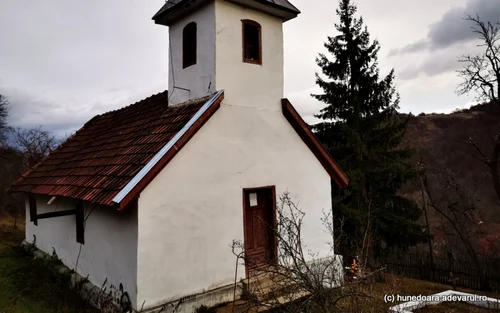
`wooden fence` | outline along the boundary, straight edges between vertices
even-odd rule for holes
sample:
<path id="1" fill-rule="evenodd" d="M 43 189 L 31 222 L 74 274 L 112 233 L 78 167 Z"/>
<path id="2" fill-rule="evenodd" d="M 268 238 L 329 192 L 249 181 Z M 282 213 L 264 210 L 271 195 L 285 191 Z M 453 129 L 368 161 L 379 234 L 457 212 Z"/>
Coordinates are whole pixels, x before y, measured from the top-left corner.
<path id="1" fill-rule="evenodd" d="M 402 255 L 387 257 L 383 260 L 387 267 L 387 272 L 397 275 L 435 282 L 451 285 L 455 282 L 456 286 L 477 290 L 487 291 L 500 292 L 500 259 L 490 259 L 480 257 L 481 268 L 477 268 L 474 263 L 466 260 L 457 260 L 452 258 L 442 257 L 433 257 L 434 264 L 432 267 L 428 255 L 407 254 Z M 481 272 L 484 278 L 481 282 Z"/>

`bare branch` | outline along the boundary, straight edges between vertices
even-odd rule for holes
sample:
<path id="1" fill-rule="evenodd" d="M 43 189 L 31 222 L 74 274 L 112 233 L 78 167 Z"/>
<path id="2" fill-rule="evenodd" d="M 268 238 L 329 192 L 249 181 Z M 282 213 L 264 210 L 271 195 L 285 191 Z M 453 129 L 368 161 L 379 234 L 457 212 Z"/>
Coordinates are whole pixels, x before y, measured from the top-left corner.
<path id="1" fill-rule="evenodd" d="M 457 93 L 461 95 L 476 91 L 478 99 L 485 101 L 491 101 L 500 105 L 499 99 L 500 95 L 500 47 L 499 43 L 500 39 L 500 27 L 496 24 L 489 22 L 484 22 L 480 20 L 479 16 L 474 17 L 467 15 L 466 20 L 473 24 L 472 31 L 478 35 L 478 39 L 482 42 L 478 46 L 484 48 L 483 52 L 474 56 L 466 55 L 459 59 L 459 63 L 463 63 L 463 68 L 458 71 L 459 76 L 463 78 L 463 82 L 457 87 Z"/>
<path id="2" fill-rule="evenodd" d="M 474 147 L 478 152 L 481 156 L 482 157 L 482 161 L 487 165 L 489 165 L 491 161 L 489 159 L 486 155 L 473 139 L 470 136 L 468 142 L 468 143 Z"/>
<path id="3" fill-rule="evenodd" d="M 346 298 L 359 299 L 371 297 L 360 290 L 361 286 L 367 285 L 366 278 L 380 272 L 385 268 L 366 274 L 358 270 L 354 275 L 358 278 L 342 285 L 344 273 L 341 260 L 333 254 L 333 242 L 337 240 L 333 233 L 333 224 L 334 220 L 331 212 L 325 213 L 321 220 L 332 235 L 331 252 L 326 256 L 320 256 L 316 253 L 309 251 L 309 255 L 305 254 L 301 230 L 305 214 L 291 199 L 289 193 L 285 193 L 281 196 L 277 210 L 276 225 L 266 225 L 278 242 L 278 262 L 270 261 L 270 265 L 260 268 L 258 272 L 253 275 L 249 282 L 249 294 L 245 296 L 251 304 L 251 308 L 262 308 L 271 309 L 279 307 L 286 303 L 286 311 L 295 313 L 304 312 L 334 312 L 341 311 L 338 306 L 338 302 Z M 233 241 L 232 247 L 234 256 L 240 257 L 238 251 L 244 251 L 244 245 L 238 241 Z M 252 263 L 251 257 L 245 255 L 244 259 L 247 265 Z M 258 218 L 260 222 L 265 223 L 264 219 Z"/>
<path id="4" fill-rule="evenodd" d="M 31 168 L 39 162 L 58 146 L 59 142 L 50 132 L 43 130 L 40 125 L 38 128 L 26 129 L 19 128 L 13 129 L 14 139 L 14 145 L 18 147 L 25 155 L 25 168 Z"/>

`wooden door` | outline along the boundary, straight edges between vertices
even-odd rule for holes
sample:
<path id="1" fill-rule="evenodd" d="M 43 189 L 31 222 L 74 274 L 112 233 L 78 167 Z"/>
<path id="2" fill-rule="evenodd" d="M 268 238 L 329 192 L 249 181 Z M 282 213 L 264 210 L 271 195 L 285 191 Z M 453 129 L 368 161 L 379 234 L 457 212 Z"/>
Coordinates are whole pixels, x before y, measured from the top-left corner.
<path id="1" fill-rule="evenodd" d="M 253 272 L 265 266 L 276 262 L 276 235 L 275 231 L 276 223 L 275 191 L 274 186 L 254 189 L 244 189 L 243 195 L 244 197 L 244 218 L 245 260 L 247 277 L 252 276 Z"/>

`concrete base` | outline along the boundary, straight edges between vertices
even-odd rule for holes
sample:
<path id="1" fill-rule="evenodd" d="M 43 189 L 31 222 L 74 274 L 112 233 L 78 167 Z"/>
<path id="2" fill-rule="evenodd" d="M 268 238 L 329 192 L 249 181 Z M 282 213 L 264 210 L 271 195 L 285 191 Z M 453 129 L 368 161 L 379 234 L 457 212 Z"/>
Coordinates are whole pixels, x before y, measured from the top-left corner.
<path id="1" fill-rule="evenodd" d="M 70 287 L 78 291 L 84 300 L 93 306 L 107 313 L 121 313 L 117 300 L 116 293 L 110 292 L 105 289 L 98 287 L 91 283 L 84 277 L 75 272 L 64 265 L 57 265 L 51 269 L 61 275 L 70 275 Z M 35 249 L 33 253 L 34 259 L 49 259 L 54 257 L 38 249 L 24 240 L 22 243 L 22 247 L 30 247 L 30 249 Z"/>
<path id="2" fill-rule="evenodd" d="M 243 283 L 240 282 L 235 285 L 231 284 L 208 291 L 183 297 L 154 307 L 142 309 L 139 306 L 138 310 L 133 312 L 150 313 L 192 313 L 202 306 L 212 307 L 240 299 L 244 288 Z M 93 306 L 99 309 L 106 313 L 121 313 L 119 302 L 121 293 L 117 290 L 107 290 L 105 286 L 98 287 L 89 282 L 86 278 L 81 276 L 64 265 L 57 265 L 52 269 L 61 274 L 69 274 L 71 278 L 71 287 L 79 292 L 83 298 Z M 336 254 L 334 259 L 328 258 L 316 260 L 318 267 L 322 269 L 321 263 L 325 262 L 336 273 L 342 269 L 342 257 Z M 34 250 L 33 254 L 35 258 L 45 259 L 53 257 L 38 249 L 31 244 L 23 240 L 23 246 L 28 246 Z M 342 277 L 340 276 L 328 284 L 328 287 L 335 287 L 343 283 Z M 311 266 L 316 264 L 311 263 Z M 283 300 L 283 303 L 287 302 Z"/>
<path id="3" fill-rule="evenodd" d="M 215 289 L 201 293 L 188 296 L 152 308 L 148 308 L 140 312 L 149 313 L 194 313 L 200 306 L 205 306 L 209 308 L 218 305 L 231 302 L 235 299 L 237 300 L 241 298 L 242 284 L 237 282 L 236 289 L 236 295 L 234 294 L 235 290 L 235 285 L 233 284 L 228 285 Z"/>
<path id="4" fill-rule="evenodd" d="M 165 303 L 165 304 L 142 310 L 134 312 L 149 313 L 193 313 L 195 310 L 203 305 L 207 307 L 212 307 L 223 303 L 232 302 L 235 296 L 235 285 L 231 284 L 205 292 L 188 296 Z M 52 269 L 62 275 L 69 274 L 71 278 L 71 288 L 78 290 L 82 297 L 93 306 L 107 313 L 120 313 L 119 301 L 120 297 L 118 290 L 108 290 L 94 285 L 85 278 L 63 265 L 57 265 Z M 30 243 L 23 241 L 22 246 L 29 246 L 34 250 L 33 254 L 36 259 L 48 259 L 53 257 L 37 249 Z M 242 286 L 239 282 L 236 287 L 236 300 L 241 297 Z"/>

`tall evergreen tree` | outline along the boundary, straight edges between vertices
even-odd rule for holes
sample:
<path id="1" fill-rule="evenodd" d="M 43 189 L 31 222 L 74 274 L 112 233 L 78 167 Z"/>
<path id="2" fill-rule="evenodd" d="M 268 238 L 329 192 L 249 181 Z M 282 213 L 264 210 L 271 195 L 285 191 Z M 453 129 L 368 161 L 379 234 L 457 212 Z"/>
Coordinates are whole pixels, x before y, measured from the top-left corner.
<path id="1" fill-rule="evenodd" d="M 316 73 L 316 82 L 324 92 L 312 96 L 328 105 L 315 116 L 324 121 L 312 126 L 318 137 L 348 175 L 350 182 L 344 201 L 334 208 L 335 217 L 343 219 L 343 224 L 338 223 L 336 229 L 344 235 L 341 244 L 342 254 L 351 253 L 366 257 L 373 252 L 378 253 L 386 247 L 405 247 L 423 240 L 422 228 L 417 222 L 421 212 L 414 202 L 396 193 L 412 175 L 409 159 L 411 155 L 410 150 L 398 148 L 408 125 L 397 116 L 399 97 L 394 86 L 394 71 L 380 79 L 377 57 L 380 47 L 378 41 L 372 41 L 362 18 L 355 17 L 358 8 L 348 0 L 340 0 L 337 12 L 340 22 L 334 25 L 339 34 L 334 37 L 329 37 L 325 45 L 333 60 L 322 54 L 316 59 L 325 79 Z"/>

